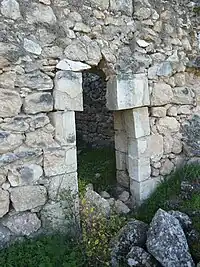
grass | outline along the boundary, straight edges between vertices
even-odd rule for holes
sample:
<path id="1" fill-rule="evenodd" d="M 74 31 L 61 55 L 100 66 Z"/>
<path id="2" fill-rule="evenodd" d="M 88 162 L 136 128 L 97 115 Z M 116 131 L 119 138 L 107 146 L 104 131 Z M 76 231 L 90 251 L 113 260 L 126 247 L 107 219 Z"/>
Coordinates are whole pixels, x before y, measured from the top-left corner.
<path id="1" fill-rule="evenodd" d="M 12 245 L 8 248 L 0 251 L 0 266 L 5 267 L 58 267 L 80 267 L 87 266 L 85 258 L 80 246 L 76 243 L 69 240 L 65 237 L 58 235 L 55 236 L 41 237 L 35 240 L 28 240 L 22 243 L 17 243 Z"/>
<path id="2" fill-rule="evenodd" d="M 198 206 L 200 205 L 200 197 L 192 197 L 188 202 L 185 200 L 179 200 L 178 197 L 181 191 L 181 181 L 189 181 L 196 184 L 198 179 L 200 183 L 200 165 L 195 164 L 185 165 L 185 166 L 178 169 L 168 177 L 165 178 L 160 184 L 154 193 L 150 197 L 150 198 L 145 201 L 136 212 L 136 217 L 141 220 L 145 222 L 149 223 L 157 210 L 160 208 L 167 210 L 171 209 L 168 204 L 168 201 L 173 200 L 177 200 L 181 201 L 180 205 L 179 210 L 185 211 L 184 207 L 187 203 L 188 208 L 190 204 L 190 210 L 194 210 Z"/>
<path id="3" fill-rule="evenodd" d="M 99 192 L 104 190 L 109 192 L 116 183 L 115 162 L 115 154 L 114 149 L 109 148 L 103 149 L 87 149 L 82 152 L 78 157 L 78 167 L 79 183 L 79 187 L 80 191 L 83 191 L 88 183 L 92 183 L 95 191 Z"/>

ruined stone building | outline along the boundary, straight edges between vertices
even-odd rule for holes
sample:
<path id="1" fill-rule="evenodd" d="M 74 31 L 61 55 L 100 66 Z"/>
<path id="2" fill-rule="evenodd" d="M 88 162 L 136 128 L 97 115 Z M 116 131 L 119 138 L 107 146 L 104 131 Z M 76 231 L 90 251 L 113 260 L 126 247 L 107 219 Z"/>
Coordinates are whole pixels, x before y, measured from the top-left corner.
<path id="1" fill-rule="evenodd" d="M 110 110 L 113 120 L 108 116 L 108 122 L 114 125 L 114 139 L 110 142 L 115 146 L 117 177 L 118 182 L 129 189 L 135 202 L 140 203 L 149 196 L 161 179 L 185 161 L 197 159 L 200 155 L 199 143 L 200 139 L 200 78 L 199 74 L 200 24 L 198 1 L 179 0 L 9 0 L 0 0 L 0 167 L 0 225 L 0 234 L 4 242 L 21 235 L 28 235 L 48 229 L 61 230 L 66 221 L 65 211 L 68 206 L 61 196 L 65 192 L 78 193 L 77 178 L 76 129 L 82 129 L 80 113 L 74 113 L 83 111 L 83 81 L 90 71 L 96 69 L 105 75 L 104 87 L 106 96 L 106 109 Z M 102 145 L 109 145 L 110 139 L 100 132 Z M 95 139 L 99 137 L 93 131 Z"/>

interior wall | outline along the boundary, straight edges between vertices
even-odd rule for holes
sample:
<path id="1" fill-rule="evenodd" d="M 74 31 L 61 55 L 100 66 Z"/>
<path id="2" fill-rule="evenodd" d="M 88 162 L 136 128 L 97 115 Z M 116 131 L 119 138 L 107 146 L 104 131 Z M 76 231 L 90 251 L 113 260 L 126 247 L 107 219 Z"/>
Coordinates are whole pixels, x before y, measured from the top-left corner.
<path id="1" fill-rule="evenodd" d="M 82 83 L 83 91 L 83 112 L 76 112 L 76 121 L 77 137 L 77 141 L 78 147 L 83 142 L 90 147 L 114 147 L 114 129 L 113 114 L 106 106 L 106 81 L 103 72 L 96 73 L 92 72 L 85 71 L 83 74 L 83 85 Z"/>

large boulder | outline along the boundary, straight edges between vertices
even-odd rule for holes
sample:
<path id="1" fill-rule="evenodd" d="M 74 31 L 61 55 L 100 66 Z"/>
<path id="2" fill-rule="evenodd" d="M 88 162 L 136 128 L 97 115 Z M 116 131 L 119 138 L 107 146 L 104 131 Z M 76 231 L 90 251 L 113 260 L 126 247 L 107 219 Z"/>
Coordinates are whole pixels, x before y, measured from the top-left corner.
<path id="1" fill-rule="evenodd" d="M 133 267 L 158 267 L 159 265 L 157 261 L 153 258 L 153 256 L 146 252 L 144 249 L 137 246 L 133 246 L 131 250 L 127 256 L 127 262 L 128 266 Z"/>
<path id="2" fill-rule="evenodd" d="M 195 266 L 189 251 L 189 249 L 185 235 L 181 226 L 178 220 L 173 216 L 161 209 L 159 209 L 155 215 L 150 225 L 147 235 L 147 240 L 146 245 L 149 253 L 150 253 L 165 267 L 186 267 L 190 266 L 191 267 Z"/>
<path id="3" fill-rule="evenodd" d="M 148 225 L 143 222 L 133 219 L 127 223 L 119 232 L 115 238 L 112 241 L 111 263 L 113 267 L 119 266 L 120 260 L 126 255 L 127 255 L 131 248 L 134 246 L 144 247 L 146 241 L 147 235 Z"/>

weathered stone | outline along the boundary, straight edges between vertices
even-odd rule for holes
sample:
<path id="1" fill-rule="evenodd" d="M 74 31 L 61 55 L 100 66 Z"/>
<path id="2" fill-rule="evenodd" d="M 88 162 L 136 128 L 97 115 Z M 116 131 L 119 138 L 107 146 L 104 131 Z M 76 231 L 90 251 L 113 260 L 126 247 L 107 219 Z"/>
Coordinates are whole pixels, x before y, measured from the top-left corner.
<path id="1" fill-rule="evenodd" d="M 173 141 L 174 141 L 171 135 L 167 133 L 164 135 L 163 142 L 163 144 L 164 154 L 168 154 L 172 152 Z"/>
<path id="2" fill-rule="evenodd" d="M 44 171 L 46 176 L 53 176 L 62 174 L 67 173 L 76 172 L 77 168 L 76 152 L 76 148 L 73 146 L 69 146 L 64 149 L 48 149 L 44 151 Z"/>
<path id="3" fill-rule="evenodd" d="M 25 143 L 28 147 L 37 148 L 45 148 L 50 147 L 54 148 L 55 147 L 59 147 L 59 146 L 54 139 L 54 133 L 53 135 L 52 131 L 48 132 L 45 131 L 45 129 L 39 129 L 32 132 L 27 133 L 26 136 Z"/>
<path id="4" fill-rule="evenodd" d="M 21 88 L 26 87 L 35 90 L 43 91 L 47 90 L 51 90 L 53 87 L 53 82 L 51 78 L 47 75 L 46 74 L 41 72 L 42 71 L 33 71 L 33 72 L 21 75 L 17 75 L 16 85 L 15 83 L 15 85 Z"/>
<path id="5" fill-rule="evenodd" d="M 153 106 L 159 106 L 167 104 L 171 102 L 173 97 L 173 94 L 172 89 L 168 84 L 161 82 L 155 83 L 152 89 L 151 102 L 152 107 Z"/>
<path id="6" fill-rule="evenodd" d="M 41 223 L 36 214 L 29 212 L 23 212 L 25 213 L 14 214 L 16 215 L 9 216 L 6 218 L 4 218 L 2 222 L 4 226 L 5 226 L 13 233 L 17 235 L 21 235 L 28 236 L 33 233 L 37 231 L 41 226 Z"/>
<path id="7" fill-rule="evenodd" d="M 55 100 L 55 109 L 60 110 L 66 110 L 81 111 L 83 110 L 83 106 L 82 85 L 82 77 L 81 73 L 73 73 L 70 71 L 60 71 L 56 73 L 55 82 L 54 96 Z"/>
<path id="8" fill-rule="evenodd" d="M 148 251 L 164 266 L 168 267 L 175 266 L 173 267 L 180 266 L 195 266 L 191 256 L 189 250 L 186 238 L 178 220 L 174 217 L 170 215 L 166 212 L 160 209 L 159 209 L 155 215 L 151 223 L 147 236 L 147 243 L 146 243 Z"/>
<path id="9" fill-rule="evenodd" d="M 118 199 L 122 201 L 123 202 L 127 202 L 129 200 L 130 194 L 128 191 L 124 191 L 119 195 Z"/>
<path id="10" fill-rule="evenodd" d="M 16 74 L 14 71 L 7 71 L 9 72 L 4 72 L 1 74 L 0 75 L 0 88 L 9 89 L 9 90 L 14 89 L 15 86 Z"/>
<path id="11" fill-rule="evenodd" d="M 111 255 L 111 260 L 112 266 L 118 266 L 120 259 L 126 255 L 127 255 L 130 250 L 132 246 L 139 246 L 143 247 L 145 244 L 147 235 L 148 225 L 140 221 L 133 219 L 132 219 L 121 229 L 115 238 L 114 238 L 112 243 L 113 243 Z"/>
<path id="12" fill-rule="evenodd" d="M 5 131 L 9 131 L 13 132 L 18 133 L 26 132 L 29 128 L 29 124 L 25 121 L 25 117 L 21 116 L 23 117 L 18 116 L 11 119 L 8 119 L 8 121 L 4 120 L 4 122 L 0 124 L 1 129 Z"/>
<path id="13" fill-rule="evenodd" d="M 20 166 L 16 168 L 9 171 L 8 175 L 8 179 L 10 183 L 13 187 L 18 186 L 30 185 L 37 184 L 37 183 L 42 175 L 43 175 L 43 171 L 42 167 L 36 164 L 32 164 L 28 165 Z"/>
<path id="14" fill-rule="evenodd" d="M 11 90 L 3 89 L 1 89 L 0 92 L 0 103 L 1 101 L 0 110 L 0 117 L 10 117 L 18 115 L 20 112 L 22 104 L 22 101 L 18 93 Z"/>
<path id="15" fill-rule="evenodd" d="M 159 119 L 157 127 L 159 132 L 164 134 L 169 133 L 175 133 L 179 131 L 180 125 L 179 123 L 175 118 L 171 117 L 164 117 L 166 118 L 161 118 Z"/>
<path id="16" fill-rule="evenodd" d="M 49 6 L 44 5 L 39 3 L 32 3 L 31 7 L 31 11 L 27 14 L 27 19 L 28 23 L 40 23 L 51 24 L 49 25 L 55 24 L 56 20 L 56 17 L 51 7 Z"/>
<path id="17" fill-rule="evenodd" d="M 90 207 L 95 209 L 95 212 L 102 214 L 104 216 L 109 216 L 111 211 L 111 208 L 109 203 L 106 199 L 102 198 L 99 194 L 92 190 L 88 189 L 85 194 L 86 205 L 89 205 Z"/>
<path id="18" fill-rule="evenodd" d="M 133 246 L 128 254 L 126 258 L 127 258 L 127 262 L 128 266 L 133 267 L 157 267 L 158 265 L 158 264 L 154 258 L 142 248 L 141 248 L 137 246 Z"/>
<path id="19" fill-rule="evenodd" d="M 161 182 L 161 178 L 160 177 L 156 177 L 154 178 L 148 179 L 144 181 L 140 182 L 136 181 L 132 179 L 130 179 L 130 189 L 131 193 L 134 197 L 134 199 L 136 202 L 136 203 L 140 204 L 145 200 L 154 192 L 156 188 L 159 184 Z"/>
<path id="20" fill-rule="evenodd" d="M 46 203 L 47 195 L 46 189 L 44 186 L 40 186 L 38 185 L 36 186 L 26 186 L 11 188 L 9 190 L 11 195 L 11 199 L 13 206 L 16 211 L 24 211 L 32 209 L 37 207 L 42 206 Z"/>
<path id="21" fill-rule="evenodd" d="M 152 106 L 151 111 L 152 116 L 157 117 L 165 117 L 166 115 L 166 108 L 164 107 L 153 107 Z"/>
<path id="22" fill-rule="evenodd" d="M 180 140 L 177 138 L 176 138 L 173 140 L 172 153 L 177 154 L 181 153 L 183 145 L 182 144 L 181 140 Z"/>
<path id="23" fill-rule="evenodd" d="M 9 243 L 11 240 L 11 233 L 6 227 L 0 226 L 0 248 L 2 249 L 6 247 Z"/>
<path id="24" fill-rule="evenodd" d="M 154 135 L 150 135 L 148 143 L 148 148 L 150 157 L 152 162 L 156 162 L 160 160 L 163 155 L 163 146 L 164 148 L 163 141 L 163 136 L 161 135 L 156 134 Z"/>
<path id="25" fill-rule="evenodd" d="M 74 27 L 73 29 L 76 33 L 76 30 L 78 32 L 82 32 L 87 33 L 91 32 L 91 28 L 87 25 L 82 22 L 77 22 Z"/>
<path id="26" fill-rule="evenodd" d="M 17 19 L 21 17 L 19 6 L 18 2 L 15 0 L 3 0 L 1 3 L 1 11 L 2 15 L 3 15 L 8 18 L 16 20 Z"/>
<path id="27" fill-rule="evenodd" d="M 149 105 L 149 97 L 148 80 L 146 76 L 147 75 L 141 74 L 130 75 L 128 74 L 124 74 L 122 75 L 114 76 L 110 78 L 107 84 L 107 107 L 111 110 L 121 110 L 144 106 Z"/>
<path id="28" fill-rule="evenodd" d="M 76 141 L 75 113 L 74 111 L 70 111 L 62 112 L 58 111 L 57 112 L 53 112 L 50 116 L 53 124 L 55 128 L 55 140 L 60 143 L 60 144 L 65 146 L 68 145 L 75 145 Z"/>
<path id="29" fill-rule="evenodd" d="M 41 92 L 37 93 L 34 93 L 26 96 L 24 102 L 23 108 L 24 108 L 25 113 L 30 114 L 34 114 L 42 112 L 48 112 L 53 110 L 53 98 L 51 94 L 51 93 L 44 92 L 46 93 Z"/>
<path id="30" fill-rule="evenodd" d="M 4 190 L 0 188 L 0 217 L 3 217 L 9 210 L 9 203 L 10 205 L 9 195 L 8 191 L 4 191 Z"/>
<path id="31" fill-rule="evenodd" d="M 62 200 L 66 198 L 76 198 L 78 193 L 78 184 L 77 173 L 75 172 L 73 173 L 65 174 L 52 177 L 48 188 L 48 194 L 50 199 L 55 201 L 58 200 Z"/>
<path id="32" fill-rule="evenodd" d="M 179 211 L 177 211 L 171 210 L 173 211 L 168 211 L 169 214 L 176 218 L 179 222 L 181 226 L 184 231 L 188 231 L 191 230 L 192 226 L 192 221 L 187 214 L 183 213 Z"/>
<path id="33" fill-rule="evenodd" d="M 138 108 L 131 110 L 125 111 L 124 113 L 124 117 L 125 125 L 128 137 L 135 138 L 137 138 L 150 135 L 149 116 L 147 107 L 141 107 L 143 108 Z"/>
<path id="34" fill-rule="evenodd" d="M 24 137 L 20 134 L 15 134 L 4 131 L 0 131 L 0 153 L 6 153 L 12 151 L 18 147 L 23 143 Z"/>
<path id="35" fill-rule="evenodd" d="M 135 13 L 134 11 L 134 15 L 140 19 L 140 20 L 144 20 L 149 18 L 151 15 L 151 10 L 150 8 L 142 7 L 140 9 L 139 7 L 136 11 Z"/>
<path id="36" fill-rule="evenodd" d="M 185 73 L 178 73 L 174 75 L 175 83 L 177 87 L 180 87 L 185 86 L 186 80 Z"/>
<path id="37" fill-rule="evenodd" d="M 47 203 L 40 212 L 41 216 L 42 225 L 46 231 L 52 234 L 53 233 L 58 232 L 67 234 L 72 235 L 73 228 L 77 227 L 77 221 L 75 221 L 78 215 L 77 213 L 76 215 L 76 208 L 73 201 L 71 201 L 68 205 L 67 201 L 62 201 L 58 202 L 55 202 Z"/>
<path id="38" fill-rule="evenodd" d="M 118 0 L 110 0 L 110 9 L 114 11 L 120 11 L 126 14 L 127 15 L 132 15 L 133 11 L 133 5 L 131 0 L 124 0 L 126 1 Z"/>
<path id="39" fill-rule="evenodd" d="M 42 51 L 42 50 L 39 44 L 33 41 L 26 38 L 24 40 L 24 49 L 28 52 L 38 55 L 40 55 Z"/>
<path id="40" fill-rule="evenodd" d="M 174 164 L 168 159 L 166 159 L 160 170 L 160 174 L 164 176 L 167 175 L 168 175 L 172 172 L 174 168 Z"/>
<path id="41" fill-rule="evenodd" d="M 166 76 L 164 77 L 168 76 L 171 76 L 173 72 L 173 70 L 170 62 L 166 61 L 167 62 L 163 62 L 159 67 L 157 71 L 157 75 L 160 76 Z"/>
<path id="42" fill-rule="evenodd" d="M 56 66 L 56 68 L 62 70 L 73 71 L 77 72 L 82 71 L 88 69 L 92 68 L 91 67 L 90 65 L 83 63 L 79 61 L 74 61 L 66 59 L 64 59 L 60 61 Z"/>
<path id="43" fill-rule="evenodd" d="M 191 89 L 184 87 L 177 87 L 173 88 L 173 94 L 172 103 L 177 104 L 187 105 L 188 104 L 193 104 L 194 101 L 193 96 Z"/>
<path id="44" fill-rule="evenodd" d="M 176 117 L 177 115 L 177 108 L 174 106 L 170 107 L 167 111 L 167 115 L 169 116 L 173 116 Z"/>
<path id="45" fill-rule="evenodd" d="M 119 214 L 127 214 L 131 211 L 130 210 L 127 205 L 126 205 L 120 200 L 116 200 L 114 206 L 115 208 L 115 212 Z"/>
<path id="46" fill-rule="evenodd" d="M 119 170 L 126 170 L 126 160 L 127 154 L 125 152 L 121 152 L 116 150 L 115 152 L 116 162 L 116 169 Z"/>
<path id="47" fill-rule="evenodd" d="M 109 193 L 105 191 L 101 191 L 100 194 L 101 197 L 105 199 L 110 199 L 110 197 L 111 197 Z"/>
<path id="48" fill-rule="evenodd" d="M 117 182 L 124 187 L 128 189 L 129 189 L 130 183 L 130 178 L 128 174 L 127 170 L 117 170 L 116 175 Z"/>
<path id="49" fill-rule="evenodd" d="M 66 48 L 64 52 L 67 58 L 71 60 L 78 61 L 82 61 L 87 63 L 91 65 L 98 65 L 102 57 L 99 46 L 98 45 L 96 41 L 90 39 L 89 37 L 85 36 L 84 37 L 80 37 L 80 38 L 75 40 L 68 46 Z"/>

